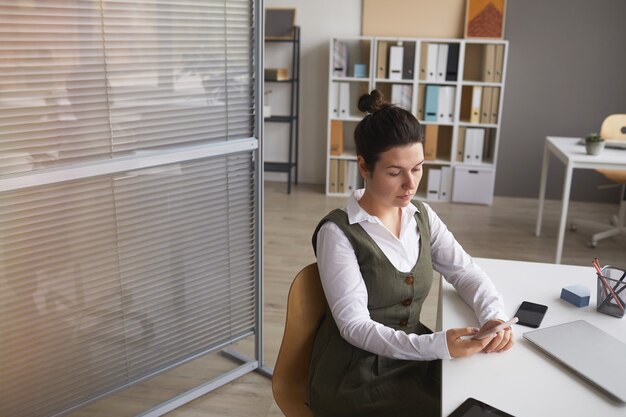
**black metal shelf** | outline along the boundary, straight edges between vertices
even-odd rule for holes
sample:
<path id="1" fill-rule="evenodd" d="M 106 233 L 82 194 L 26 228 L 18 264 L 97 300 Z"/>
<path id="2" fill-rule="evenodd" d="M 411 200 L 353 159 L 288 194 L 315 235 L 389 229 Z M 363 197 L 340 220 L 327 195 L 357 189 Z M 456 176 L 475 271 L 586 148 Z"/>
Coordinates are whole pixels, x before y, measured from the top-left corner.
<path id="1" fill-rule="evenodd" d="M 299 142 L 299 102 L 300 58 L 300 26 L 295 26 L 293 30 L 293 38 L 281 39 L 265 39 L 265 43 L 291 43 L 291 78 L 286 80 L 277 80 L 265 79 L 264 82 L 271 83 L 285 84 L 289 86 L 283 88 L 290 88 L 290 109 L 288 115 L 275 115 L 270 117 L 264 118 L 264 122 L 269 123 L 289 123 L 288 161 L 284 162 L 276 162 L 268 161 L 264 163 L 264 171 L 269 172 L 287 173 L 287 194 L 291 193 L 292 175 L 294 178 L 294 184 L 298 184 L 298 164 Z"/>
<path id="2" fill-rule="evenodd" d="M 287 123 L 290 123 L 294 121 L 297 121 L 298 117 L 294 115 L 295 116 L 287 115 L 276 115 L 278 116 L 273 116 L 265 118 L 264 119 L 265 122 Z"/>
<path id="3" fill-rule="evenodd" d="M 298 79 L 277 80 L 271 79 L 264 79 L 265 82 L 278 83 L 287 83 L 298 82 Z"/>

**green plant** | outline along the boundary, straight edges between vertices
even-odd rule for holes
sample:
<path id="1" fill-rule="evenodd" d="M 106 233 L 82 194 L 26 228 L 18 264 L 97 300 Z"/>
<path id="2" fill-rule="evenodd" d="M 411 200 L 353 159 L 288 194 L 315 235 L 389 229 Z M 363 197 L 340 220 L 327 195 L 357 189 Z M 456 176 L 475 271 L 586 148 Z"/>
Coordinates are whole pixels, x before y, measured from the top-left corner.
<path id="1" fill-rule="evenodd" d="M 591 133 L 587 135 L 585 140 L 586 140 L 587 143 L 601 142 L 605 140 L 597 133 Z"/>

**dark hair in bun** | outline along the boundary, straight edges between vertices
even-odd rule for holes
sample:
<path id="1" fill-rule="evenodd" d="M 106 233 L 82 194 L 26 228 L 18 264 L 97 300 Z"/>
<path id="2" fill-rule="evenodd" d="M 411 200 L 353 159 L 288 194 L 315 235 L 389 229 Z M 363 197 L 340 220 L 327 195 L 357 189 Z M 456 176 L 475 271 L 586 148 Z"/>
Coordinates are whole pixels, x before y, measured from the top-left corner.
<path id="1" fill-rule="evenodd" d="M 386 101 L 382 93 L 377 90 L 372 90 L 370 94 L 364 94 L 359 99 L 358 106 L 359 110 L 369 113 L 365 118 L 360 121 L 355 130 L 354 137 L 357 155 L 363 156 L 368 171 L 372 172 L 379 158 L 380 154 L 396 146 L 404 146 L 423 141 L 423 134 L 421 126 L 416 118 L 408 111 L 398 107 Z"/>

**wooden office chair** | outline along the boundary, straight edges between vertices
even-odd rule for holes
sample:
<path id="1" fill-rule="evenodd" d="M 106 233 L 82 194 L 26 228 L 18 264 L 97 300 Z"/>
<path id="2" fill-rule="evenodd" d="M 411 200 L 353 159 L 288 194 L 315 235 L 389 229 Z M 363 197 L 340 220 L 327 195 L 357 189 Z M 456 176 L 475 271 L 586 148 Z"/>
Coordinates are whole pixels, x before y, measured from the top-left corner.
<path id="1" fill-rule="evenodd" d="M 625 221 L 626 215 L 626 170 L 615 170 L 599 169 L 596 171 L 602 174 L 611 181 L 621 186 L 620 202 L 618 214 L 613 216 L 610 225 L 586 220 L 577 220 L 573 222 L 572 229 L 575 230 L 577 225 L 585 225 L 595 227 L 601 227 L 605 228 L 609 225 L 609 229 L 593 234 L 588 244 L 591 247 L 596 247 L 599 240 L 618 235 L 621 233 L 626 233 L 626 225 Z M 600 132 L 600 136 L 605 139 L 626 141 L 626 114 L 615 114 L 609 116 L 603 121 Z"/>
<path id="2" fill-rule="evenodd" d="M 314 339 L 320 323 L 326 312 L 326 302 L 320 280 L 317 264 L 313 263 L 301 270 L 295 277 L 290 289 L 288 297 L 285 329 L 272 379 L 272 390 L 276 402 L 286 417 L 314 417 L 308 406 L 308 371 Z"/>

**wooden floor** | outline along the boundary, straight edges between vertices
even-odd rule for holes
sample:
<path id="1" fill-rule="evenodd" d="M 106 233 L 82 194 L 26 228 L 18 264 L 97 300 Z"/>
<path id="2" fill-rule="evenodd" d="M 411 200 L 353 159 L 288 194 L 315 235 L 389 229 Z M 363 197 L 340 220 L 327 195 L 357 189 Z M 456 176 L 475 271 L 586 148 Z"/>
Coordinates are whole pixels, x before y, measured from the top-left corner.
<path id="1" fill-rule="evenodd" d="M 324 195 L 321 186 L 301 185 L 294 187 L 291 196 L 285 193 L 285 183 L 268 183 L 265 188 L 264 263 L 264 343 L 265 365 L 273 368 L 282 335 L 287 293 L 292 279 L 301 268 L 315 260 L 311 246 L 311 234 L 320 218 L 330 210 L 345 205 L 345 198 L 331 198 Z M 455 235 L 457 239 L 472 256 L 553 263 L 555 255 L 558 220 L 561 208 L 559 201 L 547 201 L 542 236 L 537 238 L 534 234 L 537 211 L 537 200 L 529 199 L 496 197 L 492 206 L 435 203 L 431 205 Z M 203 362 L 193 363 L 73 413 L 73 417 L 112 416 L 121 417 L 134 415 L 194 384 L 198 384 L 208 375 L 234 367 L 235 363 L 214 355 Z M 272 397 L 270 380 L 257 373 L 250 373 L 167 414 L 173 417 L 251 417 L 282 416 Z M 597 248 L 591 249 L 586 246 L 589 236 L 582 229 L 577 232 L 567 231 L 565 241 L 563 263 L 590 266 L 592 258 L 598 256 L 601 263 L 626 266 L 626 236 L 600 241 Z M 606 221 L 617 211 L 617 205 L 573 202 L 570 206 L 570 218 L 576 217 Z M 433 326 L 437 299 L 436 294 L 431 294 L 425 306 L 425 322 Z M 240 351 L 251 353 L 252 339 L 239 343 Z"/>

